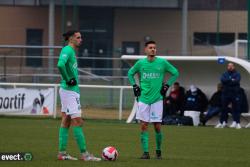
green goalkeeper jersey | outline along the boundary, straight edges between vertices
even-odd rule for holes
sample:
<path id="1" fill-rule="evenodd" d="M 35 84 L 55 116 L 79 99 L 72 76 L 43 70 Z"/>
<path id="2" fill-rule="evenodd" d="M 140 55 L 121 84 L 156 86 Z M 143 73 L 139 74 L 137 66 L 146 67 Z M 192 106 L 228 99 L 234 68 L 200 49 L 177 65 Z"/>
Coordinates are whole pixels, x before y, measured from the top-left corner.
<path id="1" fill-rule="evenodd" d="M 137 72 L 139 75 L 139 80 L 141 91 L 141 95 L 138 100 L 146 104 L 152 104 L 162 99 L 163 98 L 161 94 L 160 93 L 161 88 L 164 81 L 165 74 L 168 72 L 172 75 L 171 76 L 166 83 L 170 86 L 175 82 L 179 74 L 178 70 L 166 60 L 161 58 L 155 57 L 154 61 L 150 61 L 146 58 L 137 61 L 135 65 L 128 71 L 128 77 L 131 84 L 132 85 L 136 84 L 134 77 L 134 76 Z"/>
<path id="2" fill-rule="evenodd" d="M 80 93 L 79 87 L 78 85 L 79 81 L 78 76 L 78 68 L 76 56 L 76 52 L 75 51 L 71 46 L 67 45 L 61 51 L 58 62 L 57 66 L 61 74 L 62 79 L 60 84 L 61 88 L 68 90 L 74 91 L 75 92 Z M 75 78 L 77 82 L 77 85 L 73 86 L 69 86 L 65 83 L 68 81 L 73 78 Z"/>

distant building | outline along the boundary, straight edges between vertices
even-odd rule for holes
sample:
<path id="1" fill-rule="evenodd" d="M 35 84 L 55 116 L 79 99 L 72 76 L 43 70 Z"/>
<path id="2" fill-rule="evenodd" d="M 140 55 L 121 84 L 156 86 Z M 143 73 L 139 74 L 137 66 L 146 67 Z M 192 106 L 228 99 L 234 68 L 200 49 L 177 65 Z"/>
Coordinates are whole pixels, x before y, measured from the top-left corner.
<path id="1" fill-rule="evenodd" d="M 80 56 L 99 57 L 120 57 L 121 54 L 143 54 L 144 41 L 151 39 L 157 41 L 158 47 L 158 54 L 163 55 L 181 55 L 182 41 L 182 1 L 176 0 L 130 0 L 126 1 L 122 0 L 86 0 L 82 1 L 78 0 L 54 0 L 55 4 L 55 45 L 62 45 L 62 40 L 61 35 L 63 31 L 74 28 L 79 29 L 83 32 L 84 39 L 84 44 L 80 51 Z M 247 0 L 220 0 L 220 12 L 217 11 L 217 0 L 188 0 L 188 14 L 187 21 L 188 25 L 187 32 L 187 37 L 188 55 L 216 55 L 212 46 L 218 43 L 216 34 L 219 29 L 220 44 L 230 44 L 236 39 L 246 39 L 247 33 Z M 1 38 L 0 45 L 17 45 L 48 45 L 49 4 L 50 0 L 20 0 L 16 1 L 8 0 L 0 0 L 0 16 L 1 20 L 0 33 Z M 98 68 L 107 67 L 115 67 L 119 65 L 111 62 L 101 63 L 90 61 L 83 61 L 78 64 L 83 67 L 94 67 Z M 28 66 L 34 64 L 25 62 Z M 26 50 L 28 60 L 29 51 Z M 43 64 L 38 62 L 38 66 Z M 42 61 L 38 59 L 35 61 Z"/>

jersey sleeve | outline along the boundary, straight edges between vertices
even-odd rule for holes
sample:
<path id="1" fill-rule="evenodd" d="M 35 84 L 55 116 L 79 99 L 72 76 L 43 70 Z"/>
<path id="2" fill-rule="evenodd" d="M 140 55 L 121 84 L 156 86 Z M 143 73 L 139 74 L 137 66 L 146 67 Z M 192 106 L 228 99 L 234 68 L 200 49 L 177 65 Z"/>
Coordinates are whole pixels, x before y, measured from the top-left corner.
<path id="1" fill-rule="evenodd" d="M 58 62 L 57 66 L 60 72 L 63 79 L 63 80 L 67 81 L 66 82 L 70 80 L 70 79 L 67 73 L 65 65 L 67 62 L 69 58 L 70 54 L 69 50 L 68 50 L 65 48 L 63 48 L 63 50 L 61 52 Z"/>
<path id="2" fill-rule="evenodd" d="M 132 85 L 136 84 L 134 76 L 138 71 L 139 73 L 140 65 L 140 61 L 137 61 L 135 65 L 133 67 L 132 66 L 128 72 L 128 78 L 131 85 Z"/>
<path id="3" fill-rule="evenodd" d="M 167 84 L 170 86 L 175 82 L 179 75 L 179 73 L 177 69 L 167 61 L 165 61 L 165 71 L 170 73 L 171 75 L 172 76 L 168 79 Z"/>

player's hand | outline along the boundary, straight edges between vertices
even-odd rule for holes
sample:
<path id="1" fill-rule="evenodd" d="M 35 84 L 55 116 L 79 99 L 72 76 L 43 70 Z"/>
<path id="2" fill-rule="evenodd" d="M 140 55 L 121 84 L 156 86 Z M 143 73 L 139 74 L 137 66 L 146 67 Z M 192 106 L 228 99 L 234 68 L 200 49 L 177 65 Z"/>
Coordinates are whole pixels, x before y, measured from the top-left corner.
<path id="1" fill-rule="evenodd" d="M 141 91 L 140 87 L 136 84 L 133 85 L 134 96 L 139 97 L 141 95 Z"/>
<path id="2" fill-rule="evenodd" d="M 73 86 L 77 85 L 77 82 L 75 78 L 71 78 L 68 82 L 65 83 L 69 86 Z"/>
<path id="3" fill-rule="evenodd" d="M 169 88 L 169 85 L 168 84 L 164 84 L 163 86 L 162 84 L 162 87 L 160 91 L 161 95 L 165 97 L 166 93 Z"/>

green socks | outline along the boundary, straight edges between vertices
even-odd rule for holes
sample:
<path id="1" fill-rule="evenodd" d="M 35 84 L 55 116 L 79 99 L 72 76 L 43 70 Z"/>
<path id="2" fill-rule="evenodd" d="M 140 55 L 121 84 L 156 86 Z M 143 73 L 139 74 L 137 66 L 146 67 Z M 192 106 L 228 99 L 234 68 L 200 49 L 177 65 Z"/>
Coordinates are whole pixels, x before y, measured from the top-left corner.
<path id="1" fill-rule="evenodd" d="M 140 138 L 141 136 L 141 145 L 144 152 L 149 152 L 149 148 L 148 150 L 149 146 L 148 148 L 149 135 L 147 131 L 142 131 L 141 134 Z"/>
<path id="2" fill-rule="evenodd" d="M 60 127 L 59 132 L 59 151 L 61 152 L 65 152 L 66 150 L 68 138 L 68 130 L 69 130 L 68 128 Z"/>
<path id="3" fill-rule="evenodd" d="M 149 152 L 149 143 L 148 145 L 149 141 L 149 133 L 147 131 L 143 131 L 142 133 L 141 131 L 141 147 L 142 145 L 143 152 Z M 156 146 L 156 150 L 161 150 L 162 138 L 162 133 L 160 132 L 155 132 Z"/>
<path id="4" fill-rule="evenodd" d="M 82 128 L 78 126 L 74 126 L 76 127 L 73 127 L 73 131 L 75 139 L 77 143 L 81 153 L 85 152 L 86 150 L 86 144 L 84 135 L 82 131 Z M 65 152 L 66 150 L 68 139 L 68 134 L 69 128 L 60 127 L 59 132 L 59 152 Z"/>
<path id="5" fill-rule="evenodd" d="M 86 150 L 86 143 L 84 135 L 81 127 L 77 126 L 74 126 L 73 129 L 73 133 L 76 141 L 81 153 L 84 153 Z"/>
<path id="6" fill-rule="evenodd" d="M 156 150 L 161 150 L 162 137 L 162 133 L 160 132 L 155 132 L 156 146 Z"/>

